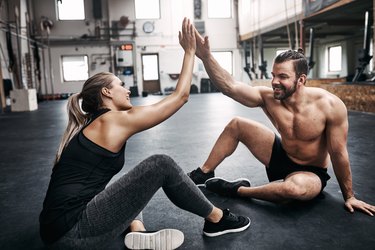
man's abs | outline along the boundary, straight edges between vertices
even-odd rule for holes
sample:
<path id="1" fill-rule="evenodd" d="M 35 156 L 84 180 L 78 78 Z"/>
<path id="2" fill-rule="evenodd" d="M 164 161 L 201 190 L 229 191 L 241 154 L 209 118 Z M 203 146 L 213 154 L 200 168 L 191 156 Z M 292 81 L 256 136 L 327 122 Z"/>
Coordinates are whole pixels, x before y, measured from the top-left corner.
<path id="1" fill-rule="evenodd" d="M 320 137 L 315 140 L 308 141 L 296 140 L 289 140 L 282 137 L 282 145 L 287 154 L 295 163 L 303 165 L 307 165 L 318 166 L 324 168 L 328 165 L 329 159 L 326 144 L 322 137 Z"/>

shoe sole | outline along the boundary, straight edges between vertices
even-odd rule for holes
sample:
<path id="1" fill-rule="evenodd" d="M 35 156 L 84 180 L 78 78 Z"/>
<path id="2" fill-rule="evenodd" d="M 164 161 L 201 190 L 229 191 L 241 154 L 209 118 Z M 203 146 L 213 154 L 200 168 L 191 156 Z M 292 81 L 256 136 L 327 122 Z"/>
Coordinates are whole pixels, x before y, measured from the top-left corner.
<path id="1" fill-rule="evenodd" d="M 211 180 L 221 180 L 225 181 L 229 183 L 232 183 L 240 181 L 246 181 L 250 184 L 248 185 L 251 186 L 250 180 L 246 178 L 239 178 L 235 180 L 231 181 L 225 179 L 220 177 L 213 177 L 211 178 L 206 180 L 204 184 L 205 188 L 206 187 L 206 183 L 210 181 Z"/>
<path id="2" fill-rule="evenodd" d="M 230 229 L 218 232 L 212 233 L 203 232 L 204 235 L 210 237 L 214 237 L 230 233 L 236 233 L 241 232 L 245 230 L 250 226 L 251 222 L 250 218 L 247 217 L 249 220 L 248 224 L 247 224 L 244 226 L 240 228 L 232 229 Z"/>
<path id="3" fill-rule="evenodd" d="M 184 235 L 181 231 L 174 229 L 164 229 L 159 231 L 151 233 L 139 232 L 134 232 L 128 233 L 125 237 L 124 241 L 125 245 L 128 249 L 144 249 L 167 250 L 172 250 L 177 248 L 182 245 L 184 239 Z"/>

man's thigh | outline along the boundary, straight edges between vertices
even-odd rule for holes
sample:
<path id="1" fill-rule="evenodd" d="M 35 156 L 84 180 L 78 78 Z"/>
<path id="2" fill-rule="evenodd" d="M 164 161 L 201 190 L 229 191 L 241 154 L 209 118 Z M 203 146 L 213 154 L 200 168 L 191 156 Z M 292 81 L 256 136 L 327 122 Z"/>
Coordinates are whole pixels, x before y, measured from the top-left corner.
<path id="1" fill-rule="evenodd" d="M 237 118 L 239 133 L 238 135 L 240 140 L 251 152 L 260 162 L 267 166 L 269 163 L 271 157 L 273 144 L 275 139 L 275 133 L 269 128 L 262 124 L 248 119 L 242 118 Z"/>

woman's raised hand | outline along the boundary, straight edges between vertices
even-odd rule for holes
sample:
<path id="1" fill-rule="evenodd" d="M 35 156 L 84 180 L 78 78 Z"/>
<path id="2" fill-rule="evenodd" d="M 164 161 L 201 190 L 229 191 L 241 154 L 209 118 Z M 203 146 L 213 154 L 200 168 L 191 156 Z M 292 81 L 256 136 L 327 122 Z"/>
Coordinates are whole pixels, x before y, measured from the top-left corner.
<path id="1" fill-rule="evenodd" d="M 195 29 L 193 25 L 188 18 L 185 17 L 182 23 L 182 31 L 179 31 L 179 42 L 185 52 L 191 52 L 195 53 L 196 49 Z"/>

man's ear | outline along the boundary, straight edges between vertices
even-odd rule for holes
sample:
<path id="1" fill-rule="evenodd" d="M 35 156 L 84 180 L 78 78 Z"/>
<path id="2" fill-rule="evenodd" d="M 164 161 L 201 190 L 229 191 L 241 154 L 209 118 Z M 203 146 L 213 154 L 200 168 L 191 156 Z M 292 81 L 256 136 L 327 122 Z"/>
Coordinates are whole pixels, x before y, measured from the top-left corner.
<path id="1" fill-rule="evenodd" d="M 305 74 L 301 74 L 298 80 L 298 83 L 300 83 L 304 85 L 305 85 L 307 77 Z"/>
<path id="2" fill-rule="evenodd" d="M 109 89 L 105 87 L 104 86 L 101 90 L 102 95 L 106 97 L 111 97 L 111 93 Z"/>

